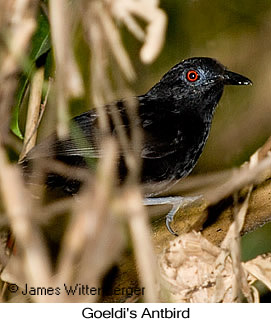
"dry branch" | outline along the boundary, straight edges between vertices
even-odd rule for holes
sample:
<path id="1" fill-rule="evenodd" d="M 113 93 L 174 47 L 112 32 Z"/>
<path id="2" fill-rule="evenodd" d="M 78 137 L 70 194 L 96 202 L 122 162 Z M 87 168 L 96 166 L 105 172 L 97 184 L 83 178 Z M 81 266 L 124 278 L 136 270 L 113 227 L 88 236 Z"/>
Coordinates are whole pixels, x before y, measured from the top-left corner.
<path id="1" fill-rule="evenodd" d="M 37 71 L 35 71 L 31 81 L 30 94 L 28 109 L 27 115 L 26 126 L 24 137 L 24 145 L 19 158 L 21 161 L 25 157 L 28 152 L 35 146 L 37 134 L 38 123 L 40 116 L 40 111 L 42 95 L 42 91 L 44 79 L 44 67 L 40 67 Z"/>

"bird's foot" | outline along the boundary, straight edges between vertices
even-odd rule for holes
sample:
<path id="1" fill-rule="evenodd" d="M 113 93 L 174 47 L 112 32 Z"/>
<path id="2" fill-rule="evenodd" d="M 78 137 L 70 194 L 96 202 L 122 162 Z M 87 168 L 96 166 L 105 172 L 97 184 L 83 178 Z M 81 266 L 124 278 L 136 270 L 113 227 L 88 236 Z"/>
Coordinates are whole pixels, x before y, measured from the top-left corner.
<path id="1" fill-rule="evenodd" d="M 190 197 L 172 196 L 168 196 L 170 197 L 152 197 L 144 198 L 144 204 L 145 206 L 169 204 L 173 206 L 166 216 L 166 224 L 168 231 L 172 234 L 176 236 L 178 236 L 178 235 L 171 227 L 171 223 L 173 220 L 175 215 L 180 208 L 181 206 L 185 206 L 192 203 L 197 200 L 203 197 L 201 196 Z"/>

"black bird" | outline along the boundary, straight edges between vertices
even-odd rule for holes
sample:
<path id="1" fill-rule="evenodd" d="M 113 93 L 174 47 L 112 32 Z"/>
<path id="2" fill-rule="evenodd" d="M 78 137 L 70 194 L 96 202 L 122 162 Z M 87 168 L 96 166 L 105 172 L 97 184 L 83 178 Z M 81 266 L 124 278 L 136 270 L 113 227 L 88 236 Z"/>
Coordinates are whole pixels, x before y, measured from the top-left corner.
<path id="1" fill-rule="evenodd" d="M 142 163 L 141 182 L 145 184 L 163 183 L 161 191 L 167 190 L 170 184 L 188 175 L 192 170 L 201 154 L 208 137 L 215 109 L 222 95 L 225 85 L 248 85 L 252 83 L 249 79 L 239 74 L 227 70 L 224 66 L 214 59 L 206 57 L 196 57 L 184 60 L 170 69 L 146 94 L 137 97 L 138 101 L 138 114 L 143 133 L 143 141 L 141 153 Z M 79 127 L 80 131 L 76 131 L 71 137 L 65 140 L 58 140 L 56 136 L 50 139 L 51 144 L 41 143 L 31 151 L 22 163 L 26 173 L 30 172 L 31 160 L 38 158 L 54 158 L 67 164 L 82 167 L 87 167 L 86 158 L 99 158 L 101 154 L 99 147 L 99 132 L 97 110 L 93 109 L 74 118 L 72 123 Z M 82 182 L 50 173 L 47 177 L 47 186 L 51 189 L 59 188 L 66 194 L 76 194 L 80 188 Z M 156 201 L 154 197 L 157 192 L 150 192 L 146 197 L 145 204 L 150 205 L 163 203 L 172 204 L 173 208 L 167 217 L 167 226 L 170 232 L 174 234 L 170 226 L 174 214 L 181 204 L 181 197 L 158 198 Z M 130 126 L 124 99 L 113 104 L 118 108 L 124 126 L 129 130 Z M 110 121 L 112 134 L 114 132 L 114 125 L 111 114 L 110 104 L 105 107 Z M 119 173 L 121 177 L 125 177 L 125 165 L 120 157 Z"/>

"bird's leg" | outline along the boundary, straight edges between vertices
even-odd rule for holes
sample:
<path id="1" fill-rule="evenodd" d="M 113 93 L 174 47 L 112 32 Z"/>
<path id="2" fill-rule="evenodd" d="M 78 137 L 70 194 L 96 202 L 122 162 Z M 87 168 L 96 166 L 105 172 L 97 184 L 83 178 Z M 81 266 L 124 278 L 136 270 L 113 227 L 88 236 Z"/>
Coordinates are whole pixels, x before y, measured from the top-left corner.
<path id="1" fill-rule="evenodd" d="M 144 204 L 145 206 L 169 204 L 173 206 L 166 216 L 166 224 L 168 231 L 172 234 L 176 236 L 178 236 L 178 234 L 172 230 L 171 226 L 170 225 L 173 220 L 175 215 L 181 206 L 184 206 L 194 202 L 195 201 L 203 197 L 201 196 L 190 197 L 172 196 L 168 196 L 170 197 L 150 197 L 144 198 Z"/>

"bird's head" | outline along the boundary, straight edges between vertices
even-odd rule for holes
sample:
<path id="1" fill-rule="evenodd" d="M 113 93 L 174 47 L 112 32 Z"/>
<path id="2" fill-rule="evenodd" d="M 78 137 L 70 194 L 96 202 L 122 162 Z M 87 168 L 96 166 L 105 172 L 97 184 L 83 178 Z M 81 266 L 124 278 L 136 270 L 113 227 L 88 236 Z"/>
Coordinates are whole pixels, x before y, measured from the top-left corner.
<path id="1" fill-rule="evenodd" d="M 179 101 L 180 105 L 178 106 L 189 106 L 192 108 L 201 109 L 205 110 L 207 108 L 214 110 L 222 94 L 225 85 L 248 85 L 253 83 L 249 79 L 239 74 L 230 71 L 216 60 L 208 57 L 195 57 L 184 60 L 170 69 L 154 87 L 149 92 L 154 96 Z"/>

